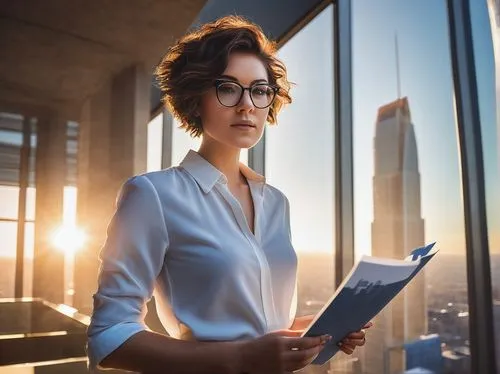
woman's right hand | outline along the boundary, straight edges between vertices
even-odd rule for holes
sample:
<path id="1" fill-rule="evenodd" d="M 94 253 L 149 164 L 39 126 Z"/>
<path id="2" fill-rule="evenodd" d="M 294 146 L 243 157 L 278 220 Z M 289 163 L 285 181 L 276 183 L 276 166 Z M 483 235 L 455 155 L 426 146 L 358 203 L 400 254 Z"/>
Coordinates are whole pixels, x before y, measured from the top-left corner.
<path id="1" fill-rule="evenodd" d="M 280 330 L 268 334 L 253 340 L 241 342 L 240 351 L 242 374 L 284 374 L 293 372 L 303 368 L 313 361 L 317 354 L 321 351 L 325 344 L 330 339 L 328 335 L 317 337 L 299 337 L 297 331 L 285 330 Z"/>

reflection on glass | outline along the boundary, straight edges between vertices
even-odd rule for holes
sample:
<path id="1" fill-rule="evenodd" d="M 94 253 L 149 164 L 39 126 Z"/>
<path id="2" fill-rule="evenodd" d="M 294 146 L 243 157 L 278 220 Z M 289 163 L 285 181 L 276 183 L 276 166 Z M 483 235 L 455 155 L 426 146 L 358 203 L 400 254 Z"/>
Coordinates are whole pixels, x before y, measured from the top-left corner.
<path id="1" fill-rule="evenodd" d="M 493 315 L 495 327 L 497 369 L 500 370 L 500 147 L 500 15 L 500 3 L 493 1 L 477 1 L 471 3 L 471 13 L 475 60 L 480 112 L 483 153 L 488 233 L 492 276 Z"/>
<path id="2" fill-rule="evenodd" d="M 266 126 L 266 178 L 268 183 L 280 189 L 290 200 L 292 241 L 298 256 L 298 305 L 297 316 L 309 315 L 317 313 L 334 292 L 334 278 L 333 165 L 334 125 L 333 114 L 333 8 L 329 6 L 280 49 L 278 55 L 287 67 L 289 80 L 295 83 L 291 91 L 293 103 L 285 108 L 278 116 L 278 125 Z M 326 364 L 322 367 L 307 367 L 303 373 L 328 373 L 330 366 Z"/>
<path id="3" fill-rule="evenodd" d="M 463 206 L 455 121 L 446 1 L 428 0 L 403 2 L 395 0 L 355 0 L 353 4 L 353 59 L 355 245 L 357 258 L 365 254 L 376 256 L 403 259 L 414 248 L 435 240 L 440 251 L 424 272 L 375 319 L 375 325 L 368 334 L 366 347 L 358 352 L 361 365 L 352 371 L 372 374 L 399 373 L 419 367 L 436 372 L 463 374 L 470 372 L 470 353 L 468 335 L 468 310 Z"/>

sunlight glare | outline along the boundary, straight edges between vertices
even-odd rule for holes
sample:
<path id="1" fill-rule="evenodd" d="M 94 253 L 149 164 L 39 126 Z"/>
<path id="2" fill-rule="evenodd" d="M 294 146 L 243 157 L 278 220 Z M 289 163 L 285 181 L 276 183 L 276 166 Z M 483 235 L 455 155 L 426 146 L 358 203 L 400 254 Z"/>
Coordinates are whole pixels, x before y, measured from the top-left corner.
<path id="1" fill-rule="evenodd" d="M 55 231 L 52 237 L 52 241 L 56 248 L 61 251 L 68 254 L 73 254 L 82 248 L 86 242 L 87 238 L 85 233 L 80 229 L 75 226 L 71 225 L 62 225 Z"/>

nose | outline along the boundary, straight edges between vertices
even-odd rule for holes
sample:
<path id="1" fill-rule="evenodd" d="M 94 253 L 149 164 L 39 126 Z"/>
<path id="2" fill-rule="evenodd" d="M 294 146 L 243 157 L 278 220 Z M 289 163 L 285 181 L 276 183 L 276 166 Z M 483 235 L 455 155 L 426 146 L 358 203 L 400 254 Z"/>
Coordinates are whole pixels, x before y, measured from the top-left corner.
<path id="1" fill-rule="evenodd" d="M 250 90 L 245 90 L 241 99 L 238 105 L 238 111 L 242 112 L 255 110 L 255 108 L 251 99 L 250 94 Z"/>

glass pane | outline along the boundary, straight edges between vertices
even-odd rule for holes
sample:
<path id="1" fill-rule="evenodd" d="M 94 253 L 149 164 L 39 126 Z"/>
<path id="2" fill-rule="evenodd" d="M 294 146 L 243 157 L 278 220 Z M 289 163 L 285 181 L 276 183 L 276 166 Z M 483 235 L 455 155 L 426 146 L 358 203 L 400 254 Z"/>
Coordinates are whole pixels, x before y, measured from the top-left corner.
<path id="1" fill-rule="evenodd" d="M 15 114 L 0 112 L 0 185 L 6 185 L 17 186 L 19 182 L 20 147 L 22 143 L 22 133 L 23 117 Z M 2 213 L 0 211 L 0 217 L 2 217 Z"/>
<path id="2" fill-rule="evenodd" d="M 15 277 L 15 265 L 17 238 L 17 222 L 0 222 L 0 236 L 2 243 L 0 247 L 0 298 L 9 298 L 14 297 Z"/>
<path id="3" fill-rule="evenodd" d="M 179 165 L 184 158 L 187 153 L 190 149 L 197 151 L 201 144 L 201 138 L 195 138 L 191 137 L 189 133 L 185 132 L 185 130 L 180 128 L 180 122 L 174 119 L 172 130 L 172 165 L 174 166 Z M 248 165 L 248 149 L 242 149 L 240 155 L 240 161 L 246 165 Z"/>
<path id="4" fill-rule="evenodd" d="M 13 219 L 17 220 L 18 216 L 19 204 L 19 187 L 0 185 L 0 219 Z"/>
<path id="5" fill-rule="evenodd" d="M 36 195 L 36 188 L 30 187 L 28 187 L 26 193 L 26 220 L 34 220 L 35 218 Z"/>
<path id="6" fill-rule="evenodd" d="M 69 121 L 66 124 L 66 177 L 65 186 L 76 186 L 77 182 L 77 169 L 78 147 L 78 143 L 79 125 L 77 122 Z"/>
<path id="7" fill-rule="evenodd" d="M 29 163 L 29 173 L 28 182 L 30 187 L 35 187 L 36 169 L 36 164 L 37 142 L 37 127 L 36 123 L 37 123 L 36 119 L 32 119 L 31 124 L 30 152 Z"/>
<path id="8" fill-rule="evenodd" d="M 34 229 L 35 231 L 34 223 L 30 222 L 25 224 L 24 266 L 23 271 L 23 297 L 32 297 L 33 268 L 34 244 Z"/>
<path id="9" fill-rule="evenodd" d="M 64 303 L 71 306 L 73 302 L 73 297 L 74 261 L 75 253 L 82 248 L 83 248 L 86 242 L 86 234 L 76 225 L 77 211 L 77 200 L 78 188 L 65 185 L 63 199 L 63 223 L 54 239 L 58 245 L 59 249 L 63 250 L 65 255 L 64 260 Z"/>
<path id="10" fill-rule="evenodd" d="M 163 131 L 163 113 L 159 113 L 148 125 L 147 154 L 147 172 L 161 170 L 162 166 Z"/>
<path id="11" fill-rule="evenodd" d="M 481 126 L 486 194 L 487 222 L 489 233 L 489 244 L 491 257 L 493 304 L 493 311 L 495 326 L 496 352 L 497 366 L 500 371 L 500 161 L 500 65 L 500 3 L 493 1 L 476 1 L 471 3 L 471 14 L 476 68 L 481 122 Z"/>
<path id="12" fill-rule="evenodd" d="M 23 132 L 0 129 L 0 136 L 1 142 L 7 145 L 14 146 L 18 148 L 21 147 L 22 143 L 22 139 L 23 137 L 22 133 Z"/>
<path id="13" fill-rule="evenodd" d="M 185 130 L 180 128 L 180 122 L 174 119 L 172 129 L 172 165 L 174 166 L 179 165 L 185 156 L 189 149 L 198 150 L 201 143 L 201 138 L 195 138 L 191 137 L 189 133 L 185 132 Z"/>
<path id="14" fill-rule="evenodd" d="M 357 0 L 353 3 L 353 65 L 355 244 L 357 257 L 367 254 L 379 257 L 404 259 L 413 248 L 435 241 L 440 251 L 421 274 L 375 319 L 375 326 L 367 333 L 367 345 L 358 351 L 360 371 L 364 373 L 399 373 L 419 367 L 435 372 L 470 373 L 470 355 L 468 331 L 468 309 L 463 204 L 455 115 L 446 0 L 403 1 L 393 0 Z"/>
<path id="15" fill-rule="evenodd" d="M 333 94 L 333 8 L 329 6 L 281 48 L 278 55 L 287 67 L 289 80 L 295 83 L 290 92 L 294 102 L 285 108 L 278 116 L 278 124 L 266 127 L 266 178 L 269 183 L 282 191 L 290 202 L 292 241 L 298 256 L 298 305 L 297 316 L 315 314 L 319 311 L 334 292 L 334 258 L 333 151 L 334 141 Z M 322 367 L 307 367 L 302 373 L 328 373 L 327 365 Z"/>

